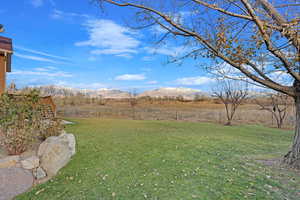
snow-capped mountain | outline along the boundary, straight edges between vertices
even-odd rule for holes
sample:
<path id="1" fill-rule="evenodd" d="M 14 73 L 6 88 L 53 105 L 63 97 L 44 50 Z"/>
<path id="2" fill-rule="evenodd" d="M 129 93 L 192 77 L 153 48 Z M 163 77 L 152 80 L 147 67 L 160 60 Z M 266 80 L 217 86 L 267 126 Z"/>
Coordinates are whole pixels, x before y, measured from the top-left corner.
<path id="1" fill-rule="evenodd" d="M 115 89 L 109 89 L 105 88 L 94 90 L 80 89 L 70 88 L 58 86 L 40 86 L 42 87 L 37 87 L 41 92 L 41 94 L 45 96 L 47 95 L 63 97 L 64 96 L 74 96 L 79 94 L 91 97 L 113 98 L 117 99 L 128 98 L 131 96 L 129 92 Z M 194 99 L 197 95 L 200 96 L 206 96 L 207 94 L 202 92 L 199 90 L 188 88 L 181 88 L 163 87 L 165 88 L 160 88 L 158 89 L 145 91 L 137 95 L 139 97 L 147 96 L 155 98 L 164 97 L 182 97 L 185 99 Z"/>
<path id="2" fill-rule="evenodd" d="M 180 88 L 164 87 L 166 88 L 161 88 L 153 90 L 143 92 L 138 96 L 148 96 L 157 98 L 160 97 L 178 97 L 180 96 L 184 98 L 185 99 L 194 99 L 197 95 L 202 96 L 206 94 L 204 93 L 199 90 L 188 88 Z"/>
<path id="3" fill-rule="evenodd" d="M 113 89 L 101 88 L 103 89 L 94 90 L 80 89 L 63 87 L 59 86 L 42 86 L 40 87 L 36 88 L 40 90 L 42 95 L 47 96 L 47 95 L 56 96 L 61 96 L 59 97 L 68 96 L 74 96 L 79 94 L 91 97 L 95 97 L 112 98 L 127 98 L 131 95 L 129 93 L 124 91 Z"/>

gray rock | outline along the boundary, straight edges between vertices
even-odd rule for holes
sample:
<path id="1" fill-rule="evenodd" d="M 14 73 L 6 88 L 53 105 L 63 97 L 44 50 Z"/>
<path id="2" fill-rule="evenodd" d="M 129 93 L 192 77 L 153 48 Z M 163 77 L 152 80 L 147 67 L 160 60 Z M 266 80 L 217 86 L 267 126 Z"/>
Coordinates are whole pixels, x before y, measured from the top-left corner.
<path id="1" fill-rule="evenodd" d="M 39 166 L 39 158 L 36 156 L 32 156 L 26 159 L 21 161 L 21 165 L 24 169 L 28 169 L 28 170 L 36 168 Z"/>
<path id="2" fill-rule="evenodd" d="M 22 169 L 23 168 L 10 167 L 12 168 L 6 168 L 0 169 L 0 200 L 6 200 L 13 199 L 15 196 L 25 192 L 32 187 L 33 183 L 33 177 L 30 171 Z"/>
<path id="3" fill-rule="evenodd" d="M 46 172 L 40 167 L 39 167 L 33 171 L 33 174 L 36 179 L 41 179 L 47 176 Z"/>
<path id="4" fill-rule="evenodd" d="M 73 145 L 71 144 L 68 138 L 71 136 L 65 136 L 59 137 L 54 136 L 47 138 L 39 147 L 38 151 L 38 155 L 40 158 L 40 165 L 46 172 L 48 176 L 52 176 L 56 175 L 58 171 L 68 163 L 70 159 L 73 154 L 72 149 L 69 147 Z"/>
<path id="5" fill-rule="evenodd" d="M 75 156 L 76 150 L 76 140 L 74 135 L 72 134 L 62 133 L 64 134 L 62 134 L 58 137 L 64 141 L 68 142 L 70 151 L 71 151 L 73 157 L 74 154 Z"/>
<path id="6" fill-rule="evenodd" d="M 6 157 L 2 159 L 0 159 L 0 168 L 5 168 L 17 166 L 15 165 L 19 162 L 20 158 L 19 156 L 9 156 L 7 157 Z"/>
<path id="7" fill-rule="evenodd" d="M 43 143 L 41 143 L 38 149 L 38 156 L 41 157 L 44 153 L 46 149 L 49 145 L 49 144 L 54 143 L 57 139 L 59 137 L 54 136 L 50 136 L 52 137 L 48 137 Z"/>

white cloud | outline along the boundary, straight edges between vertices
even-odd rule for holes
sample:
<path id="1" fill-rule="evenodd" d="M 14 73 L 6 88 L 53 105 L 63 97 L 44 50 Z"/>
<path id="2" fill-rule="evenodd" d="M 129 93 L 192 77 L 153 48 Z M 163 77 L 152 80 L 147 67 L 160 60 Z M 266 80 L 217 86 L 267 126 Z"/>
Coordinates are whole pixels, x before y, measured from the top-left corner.
<path id="1" fill-rule="evenodd" d="M 44 4 L 44 0 L 31 0 L 31 4 L 35 7 L 37 8 L 42 6 Z"/>
<path id="2" fill-rule="evenodd" d="M 119 54 L 115 56 L 131 59 L 130 58 L 134 57 L 130 54 L 126 53 L 122 54 Z"/>
<path id="3" fill-rule="evenodd" d="M 68 20 L 74 20 L 76 17 L 78 20 L 78 16 L 80 18 L 90 18 L 90 16 L 86 14 L 83 14 L 71 12 L 65 12 L 60 10 L 54 9 L 50 16 L 53 19 L 55 19 L 59 20 L 57 19 Z"/>
<path id="4" fill-rule="evenodd" d="M 88 40 L 75 43 L 76 46 L 89 46 L 97 48 L 93 50 L 92 49 L 91 54 L 98 55 L 113 55 L 127 57 L 133 54 L 137 53 L 137 49 L 141 42 L 135 38 L 136 33 L 125 27 L 121 26 L 110 20 L 100 19 L 95 20 L 88 20 L 86 24 L 84 24 L 88 31 L 89 36 Z"/>
<path id="5" fill-rule="evenodd" d="M 32 60 L 45 62 L 54 63 L 58 63 L 57 61 L 50 59 L 38 56 L 28 55 L 22 54 L 15 52 L 14 55 L 21 58 Z"/>
<path id="6" fill-rule="evenodd" d="M 63 87 L 72 88 L 87 90 L 94 90 L 102 88 L 105 88 L 106 86 L 105 84 L 97 82 L 91 83 L 77 83 L 73 82 L 59 81 L 59 82 L 55 84 L 55 85 Z"/>
<path id="7" fill-rule="evenodd" d="M 86 87 L 84 88 L 97 89 L 106 87 L 106 85 L 102 83 L 92 83 L 90 84 L 86 84 Z"/>
<path id="8" fill-rule="evenodd" d="M 59 56 L 47 53 L 44 52 L 31 49 L 22 47 L 21 46 L 17 46 L 15 45 L 14 47 L 15 49 L 23 51 L 28 52 L 35 54 L 36 54 L 48 57 L 59 59 L 68 61 L 72 61 L 69 58 L 61 56 Z"/>
<path id="9" fill-rule="evenodd" d="M 188 77 L 180 78 L 176 80 L 175 81 L 176 84 L 183 85 L 201 85 L 213 82 L 215 80 L 213 79 L 208 77 L 202 76 L 197 76 L 195 77 Z"/>
<path id="10" fill-rule="evenodd" d="M 154 84 L 158 84 L 158 81 L 157 81 L 153 80 L 155 81 L 148 81 L 147 84 L 153 85 Z"/>
<path id="11" fill-rule="evenodd" d="M 61 71 L 54 72 L 56 71 L 51 72 L 49 71 L 37 71 L 39 70 L 33 71 L 17 70 L 16 71 L 9 73 L 12 75 L 26 75 L 37 76 L 54 77 L 72 77 L 74 76 L 70 73 Z"/>
<path id="12" fill-rule="evenodd" d="M 144 74 L 124 74 L 116 77 L 115 76 L 115 80 L 131 81 L 134 80 L 145 80 L 146 78 Z"/>
<path id="13" fill-rule="evenodd" d="M 247 76 L 237 69 L 227 63 L 222 63 L 214 66 L 214 70 L 211 71 L 212 74 L 216 75 L 216 77 L 222 77 L 229 78 L 234 80 L 238 80 L 245 81 L 253 85 L 265 87 L 247 77 Z M 265 71 L 266 71 L 265 75 L 267 76 L 274 81 L 279 83 L 283 85 L 291 85 L 292 83 L 292 78 L 289 74 L 284 71 L 279 70 L 267 72 L 267 70 L 271 66 L 269 65 L 273 63 L 268 63 L 264 66 L 257 62 L 253 61 L 252 61 L 260 70 Z M 257 76 L 259 76 L 255 71 L 254 69 L 247 65 L 243 65 L 244 69 L 245 68 L 253 74 Z"/>
<path id="14" fill-rule="evenodd" d="M 43 67 L 39 67 L 32 69 L 23 69 L 15 70 L 12 72 L 8 74 L 8 80 L 12 80 L 16 81 L 17 85 L 21 85 L 22 87 L 27 86 L 51 85 L 56 85 L 60 83 L 62 81 L 68 79 L 72 80 L 74 75 L 70 72 L 62 71 L 55 67 L 51 66 L 44 66 L 46 67 L 41 66 Z"/>
<path id="15" fill-rule="evenodd" d="M 293 82 L 293 77 L 292 79 L 291 75 L 284 71 L 277 71 L 270 73 L 268 76 L 273 80 L 276 82 L 277 82 L 284 85 L 286 84 L 287 85 L 291 85 Z"/>
<path id="16" fill-rule="evenodd" d="M 36 71 L 46 72 L 54 70 L 57 70 L 57 68 L 52 66 L 49 66 L 45 67 L 41 67 L 33 69 Z"/>
<path id="17" fill-rule="evenodd" d="M 172 46 L 164 45 L 166 46 L 156 47 L 157 48 L 151 47 L 145 47 L 146 52 L 148 52 L 150 54 L 159 54 L 169 56 L 176 57 L 176 56 L 184 54 L 188 49 L 183 46 Z"/>

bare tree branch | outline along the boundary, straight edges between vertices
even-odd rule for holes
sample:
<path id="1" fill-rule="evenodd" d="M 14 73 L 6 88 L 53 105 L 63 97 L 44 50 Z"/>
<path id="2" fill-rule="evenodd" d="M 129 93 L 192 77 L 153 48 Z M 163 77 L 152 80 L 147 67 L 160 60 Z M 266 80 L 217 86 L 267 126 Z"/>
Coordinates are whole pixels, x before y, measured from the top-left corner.
<path id="1" fill-rule="evenodd" d="M 287 30 L 291 25 L 284 17 L 280 15 L 280 14 L 274 7 L 274 6 L 267 1 L 265 0 L 257 0 L 262 6 L 266 12 L 270 15 L 281 28 L 281 32 L 288 40 L 292 41 L 293 44 L 298 51 L 300 50 L 300 36 L 293 30 Z M 295 36 L 296 33 L 296 38 Z"/>
<path id="2" fill-rule="evenodd" d="M 149 7 L 144 6 L 144 5 L 128 3 L 119 3 L 113 0 L 102 0 L 111 3 L 118 6 L 125 7 L 132 7 L 142 9 L 150 12 L 160 17 L 167 23 L 181 32 L 186 36 L 184 37 L 193 37 L 201 43 L 203 44 L 210 50 L 218 57 L 225 61 L 227 63 L 239 70 L 249 78 L 261 84 L 278 91 L 282 92 L 291 96 L 295 95 L 293 91 L 290 87 L 284 86 L 268 80 L 262 79 L 257 76 L 253 74 L 240 64 L 235 62 L 220 52 L 216 47 L 203 37 L 194 31 L 189 30 L 185 28 L 184 28 L 177 23 L 175 22 L 168 16 L 159 11 Z M 300 76 L 294 74 L 292 70 L 289 70 L 296 76 L 294 77 L 299 77 L 299 81 L 300 80 Z"/>
<path id="3" fill-rule="evenodd" d="M 203 1 L 199 0 L 191 0 L 206 7 L 220 12 L 227 15 L 240 18 L 252 21 L 253 20 L 251 16 L 247 15 L 243 15 L 227 11 L 226 10 L 216 6 L 217 5 L 207 3 Z"/>
<path id="4" fill-rule="evenodd" d="M 277 57 L 281 60 L 287 70 L 296 80 L 300 81 L 300 75 L 294 71 L 291 67 L 291 63 L 286 59 L 283 53 L 279 50 L 275 48 L 274 48 L 269 35 L 267 33 L 262 22 L 257 15 L 256 15 L 254 10 L 250 3 L 249 4 L 248 0 L 241 0 L 254 20 L 254 21 L 257 25 L 263 38 L 266 45 L 269 51 L 271 52 Z"/>

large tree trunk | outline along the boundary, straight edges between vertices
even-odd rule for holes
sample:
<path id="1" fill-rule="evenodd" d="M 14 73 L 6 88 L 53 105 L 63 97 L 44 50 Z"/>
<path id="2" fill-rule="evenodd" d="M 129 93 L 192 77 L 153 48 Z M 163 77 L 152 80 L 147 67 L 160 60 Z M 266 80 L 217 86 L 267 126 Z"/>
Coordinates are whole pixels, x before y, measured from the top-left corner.
<path id="1" fill-rule="evenodd" d="M 300 82 L 298 82 L 294 84 L 296 96 L 295 99 L 296 120 L 295 129 L 295 133 L 293 141 L 292 149 L 286 154 L 284 158 L 284 162 L 294 168 L 296 168 L 300 169 Z"/>

